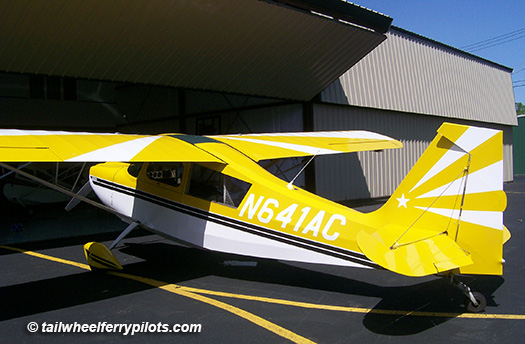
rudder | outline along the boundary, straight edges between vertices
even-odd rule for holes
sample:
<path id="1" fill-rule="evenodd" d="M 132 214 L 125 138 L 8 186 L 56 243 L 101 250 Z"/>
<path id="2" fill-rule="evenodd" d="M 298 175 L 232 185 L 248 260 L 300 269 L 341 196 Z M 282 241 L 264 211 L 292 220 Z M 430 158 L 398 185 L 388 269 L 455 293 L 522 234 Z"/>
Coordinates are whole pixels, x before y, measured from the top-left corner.
<path id="1" fill-rule="evenodd" d="M 503 136 L 501 131 L 476 127 L 445 123 L 438 130 L 438 134 L 385 205 L 372 215 L 384 219 L 385 224 L 382 229 L 371 235 L 363 234 L 357 242 L 365 254 L 374 261 L 385 260 L 388 269 L 414 276 L 442 272 L 456 268 L 462 273 L 485 274 L 502 274 L 502 246 L 510 235 L 503 224 L 503 211 L 506 207 L 506 196 L 503 190 Z M 408 263 L 409 268 L 398 268 Z"/>

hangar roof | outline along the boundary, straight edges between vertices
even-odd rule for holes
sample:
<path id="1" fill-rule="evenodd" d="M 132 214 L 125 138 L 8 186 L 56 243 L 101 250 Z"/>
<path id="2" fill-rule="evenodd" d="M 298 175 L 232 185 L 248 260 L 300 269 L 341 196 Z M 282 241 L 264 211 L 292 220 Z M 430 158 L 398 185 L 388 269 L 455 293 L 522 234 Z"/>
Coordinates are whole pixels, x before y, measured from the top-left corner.
<path id="1" fill-rule="evenodd" d="M 3 50 L 0 56 L 0 71 L 61 76 L 90 79 L 159 85 L 219 91 L 298 100 L 310 100 L 384 40 L 392 18 L 340 0 L 286 0 L 278 1 L 240 0 L 171 0 L 126 0 L 114 1 L 96 0 L 76 1 L 60 0 L 40 1 L 18 0 L 0 0 L 0 42 Z"/>

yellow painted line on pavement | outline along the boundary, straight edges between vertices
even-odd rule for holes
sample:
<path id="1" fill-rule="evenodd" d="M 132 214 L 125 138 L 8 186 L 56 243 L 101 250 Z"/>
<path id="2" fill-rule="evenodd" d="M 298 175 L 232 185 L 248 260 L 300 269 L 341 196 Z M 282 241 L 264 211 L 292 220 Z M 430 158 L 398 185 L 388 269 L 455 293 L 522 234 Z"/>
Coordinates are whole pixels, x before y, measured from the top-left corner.
<path id="1" fill-rule="evenodd" d="M 154 287 L 199 301 L 219 308 L 225 310 L 249 321 L 297 344 L 316 344 L 310 340 L 284 328 L 251 313 L 226 303 L 197 294 L 187 290 L 181 286 L 152 279 L 115 271 L 107 271 L 108 274 L 144 283 Z M 8 246 L 0 246 L 1 248 L 26 254 L 32 256 L 81 268 L 86 270 L 90 270 L 89 265 L 39 253 Z"/>
<path id="2" fill-rule="evenodd" d="M 394 310 L 376 309 L 355 307 L 328 305 L 301 302 L 279 299 L 246 295 L 207 290 L 187 287 L 182 287 L 191 292 L 202 294 L 241 299 L 269 303 L 298 307 L 314 309 L 355 313 L 393 315 L 429 317 L 463 318 L 478 319 L 495 319 L 518 320 L 525 320 L 525 315 L 505 314 L 490 314 L 460 313 L 432 312 L 411 311 L 401 310 Z"/>
<path id="3" fill-rule="evenodd" d="M 108 271 L 108 273 L 114 275 L 138 281 L 172 292 L 196 299 L 196 296 L 208 295 L 247 300 L 303 308 L 353 313 L 410 316 L 479 319 L 520 320 L 525 320 L 525 315 L 521 314 L 456 313 L 438 312 L 429 312 L 398 310 L 370 309 L 372 308 L 340 306 L 319 304 L 255 296 L 202 289 L 182 286 L 142 277 L 113 271 Z M 28 254 L 33 256 L 50 260 L 83 268 L 90 270 L 88 265 L 50 256 L 6 246 L 0 246 L 0 247 Z M 213 299 L 205 298 L 208 301 L 199 300 L 211 304 L 209 301 L 217 302 L 215 306 L 228 310 L 222 307 L 235 307 L 227 304 L 217 305 L 221 302 Z M 260 319 L 265 320 L 250 313 L 246 312 Z"/>
<path id="4" fill-rule="evenodd" d="M 107 273 L 112 275 L 126 278 L 144 283 L 167 291 L 209 304 L 227 311 L 247 320 L 295 343 L 315 343 L 286 329 L 255 315 L 239 308 L 220 301 L 215 300 L 186 290 L 186 288 L 179 285 L 166 283 L 161 281 L 114 271 L 108 271 Z"/>
<path id="5" fill-rule="evenodd" d="M 90 269 L 89 265 L 76 262 L 68 260 L 39 253 L 22 249 L 14 247 L 0 245 L 0 249 L 1 248 L 22 253 L 32 256 L 61 263 L 64 264 L 69 265 L 88 270 L 90 270 Z"/>

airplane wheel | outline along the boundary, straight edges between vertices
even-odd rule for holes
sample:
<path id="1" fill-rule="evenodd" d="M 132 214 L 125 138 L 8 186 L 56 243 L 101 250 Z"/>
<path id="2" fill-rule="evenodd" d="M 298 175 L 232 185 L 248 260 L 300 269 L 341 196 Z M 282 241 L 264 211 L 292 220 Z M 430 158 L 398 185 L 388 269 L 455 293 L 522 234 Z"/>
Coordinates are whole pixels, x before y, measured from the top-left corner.
<path id="1" fill-rule="evenodd" d="M 474 313 L 479 313 L 484 311 L 487 303 L 486 299 L 483 294 L 482 294 L 478 292 L 474 292 L 472 293 L 478 304 L 476 307 L 468 297 L 467 296 L 466 303 L 466 308 L 469 312 Z"/>

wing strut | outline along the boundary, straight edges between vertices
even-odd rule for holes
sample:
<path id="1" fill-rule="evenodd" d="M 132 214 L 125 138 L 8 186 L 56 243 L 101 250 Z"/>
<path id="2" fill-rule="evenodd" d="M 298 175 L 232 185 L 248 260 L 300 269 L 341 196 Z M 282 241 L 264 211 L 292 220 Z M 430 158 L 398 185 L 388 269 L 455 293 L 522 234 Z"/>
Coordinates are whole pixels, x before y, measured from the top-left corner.
<path id="1" fill-rule="evenodd" d="M 457 243 L 458 239 L 458 236 L 460 228 L 461 220 L 465 198 L 467 188 L 468 176 L 469 176 L 471 159 L 472 155 L 468 152 L 465 152 L 468 154 L 468 158 L 467 165 L 464 171 L 465 173 L 465 182 L 464 182 L 462 195 L 457 224 L 457 227 L 455 236 L 455 240 Z"/>
<path id="2" fill-rule="evenodd" d="M 121 240 L 129 234 L 132 230 L 138 226 L 138 223 L 136 222 L 131 222 L 126 228 L 112 243 L 109 247 L 109 250 L 113 249 Z"/>
<path id="3" fill-rule="evenodd" d="M 0 162 L 0 166 L 16 173 L 24 177 L 34 181 L 54 190 L 65 194 L 69 196 L 89 204 L 98 208 L 106 211 L 115 215 L 129 223 L 133 222 L 133 219 L 118 212 L 112 208 L 90 199 L 81 195 L 75 193 L 67 189 L 44 180 L 32 175 L 17 168 L 11 166 L 4 163 Z"/>
<path id="4" fill-rule="evenodd" d="M 0 175 L 0 179 L 2 179 L 14 173 L 15 173 L 12 169 L 11 171 L 6 173 L 1 176 Z M 26 167 L 31 164 L 32 164 L 32 162 L 28 162 L 24 164 L 19 167 L 19 169 Z"/>
<path id="5" fill-rule="evenodd" d="M 319 153 L 319 149 L 309 160 L 297 174 L 292 180 L 288 183 L 287 188 L 291 190 L 293 189 L 293 184 L 296 179 L 305 169 L 313 160 L 318 154 Z"/>
<path id="6" fill-rule="evenodd" d="M 66 206 L 64 210 L 69 211 L 79 204 L 81 200 L 78 196 L 85 197 L 89 194 L 91 193 L 92 189 L 90 182 L 89 181 L 84 184 L 80 190 L 76 193 L 77 197 L 71 199 L 69 203 Z"/>

